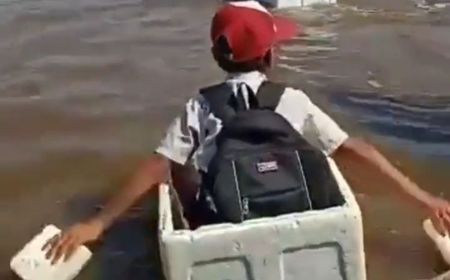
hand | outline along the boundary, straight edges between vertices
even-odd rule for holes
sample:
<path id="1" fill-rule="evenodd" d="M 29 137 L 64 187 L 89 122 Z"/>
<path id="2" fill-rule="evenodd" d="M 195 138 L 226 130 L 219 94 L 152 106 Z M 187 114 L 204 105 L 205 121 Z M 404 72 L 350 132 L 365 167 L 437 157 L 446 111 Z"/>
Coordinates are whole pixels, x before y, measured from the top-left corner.
<path id="1" fill-rule="evenodd" d="M 47 251 L 46 258 L 52 260 L 52 264 L 55 264 L 62 257 L 64 257 L 64 261 L 66 261 L 71 257 L 78 247 L 84 244 L 89 243 L 95 241 L 99 239 L 104 229 L 103 224 L 99 221 L 95 220 L 91 220 L 83 223 L 76 224 L 60 234 L 55 236 L 46 242 L 42 249 L 42 250 Z"/>
<path id="2" fill-rule="evenodd" d="M 450 202 L 444 199 L 438 197 L 434 197 L 429 201 L 428 206 L 432 212 L 432 217 L 436 227 L 438 228 L 441 233 L 450 232 Z"/>

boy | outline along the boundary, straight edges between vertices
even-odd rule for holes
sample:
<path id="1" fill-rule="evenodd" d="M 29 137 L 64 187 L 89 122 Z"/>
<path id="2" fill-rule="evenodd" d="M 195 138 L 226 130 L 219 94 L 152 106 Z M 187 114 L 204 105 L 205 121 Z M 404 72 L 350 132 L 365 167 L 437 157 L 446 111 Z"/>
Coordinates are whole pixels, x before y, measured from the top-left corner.
<path id="1" fill-rule="evenodd" d="M 64 255 L 67 260 L 79 245 L 96 241 L 115 220 L 140 198 L 160 183 L 168 181 L 170 172 L 175 177 L 182 176 L 188 163 L 192 165 L 199 171 L 206 171 L 209 163 L 216 150 L 215 140 L 222 128 L 222 122 L 212 114 L 205 99 L 200 95 L 189 100 L 182 115 L 173 122 L 156 153 L 149 158 L 136 173 L 128 184 L 106 204 L 105 208 L 93 218 L 75 225 L 48 242 L 50 249 L 46 255 L 55 262 Z M 274 17 L 256 1 L 242 1 L 225 4 L 214 16 L 211 28 L 212 53 L 219 66 L 228 73 L 226 83 L 233 92 L 235 100 L 248 107 L 260 87 L 267 79 L 265 73 L 272 65 L 273 51 L 276 43 L 293 37 L 296 32 L 295 24 L 283 19 Z M 402 193 L 411 198 L 448 226 L 450 219 L 450 205 L 447 201 L 431 195 L 420 188 L 392 165 L 372 146 L 361 140 L 351 138 L 328 116 L 312 103 L 302 91 L 290 88 L 286 88 L 279 101 L 276 112 L 284 117 L 306 140 L 329 156 L 339 161 L 348 158 L 390 180 Z M 195 200 L 197 190 L 180 189 L 181 199 L 185 205 Z M 196 216 L 202 213 L 192 213 Z"/>

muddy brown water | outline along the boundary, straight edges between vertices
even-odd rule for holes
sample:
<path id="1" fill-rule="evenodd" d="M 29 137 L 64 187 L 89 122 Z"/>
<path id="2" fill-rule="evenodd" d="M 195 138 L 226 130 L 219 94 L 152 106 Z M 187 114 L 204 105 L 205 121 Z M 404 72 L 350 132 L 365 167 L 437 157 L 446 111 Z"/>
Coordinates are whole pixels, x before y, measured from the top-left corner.
<path id="1" fill-rule="evenodd" d="M 0 5 L 0 199 L 0 279 L 13 279 L 8 270 L 8 261 L 15 251 L 47 222 L 65 226 L 91 213 L 106 195 L 122 184 L 141 160 L 154 149 L 162 135 L 165 127 L 180 110 L 184 101 L 197 92 L 198 87 L 220 81 L 223 75 L 214 64 L 209 54 L 208 27 L 211 15 L 219 1 L 201 0 L 77 0 L 3 0 Z M 448 11 L 428 13 L 410 6 L 394 12 L 357 10 L 353 8 L 323 9 L 313 12 L 285 11 L 306 25 L 310 37 L 297 39 L 281 48 L 278 63 L 272 74 L 274 78 L 304 89 L 320 105 L 354 135 L 368 138 L 382 149 L 392 161 L 428 190 L 449 198 L 450 136 L 450 23 Z M 423 214 L 390 193 L 384 182 L 370 174 L 357 174 L 350 177 L 364 214 L 369 279 L 416 279 L 435 275 L 436 259 L 431 244 L 422 233 L 420 225 Z M 155 225 L 154 203 L 149 202 L 140 218 L 132 213 L 107 235 L 103 246 L 96 248 L 97 257 L 79 279 L 158 279 L 159 271 L 156 259 L 155 238 L 151 233 Z"/>

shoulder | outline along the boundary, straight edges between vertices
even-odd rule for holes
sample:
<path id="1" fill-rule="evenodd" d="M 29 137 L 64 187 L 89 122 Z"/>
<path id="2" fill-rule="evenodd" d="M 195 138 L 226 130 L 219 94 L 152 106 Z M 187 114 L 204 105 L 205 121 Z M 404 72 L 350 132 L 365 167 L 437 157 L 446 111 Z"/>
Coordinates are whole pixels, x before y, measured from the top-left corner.
<path id="1" fill-rule="evenodd" d="M 185 110 L 187 114 L 193 114 L 207 116 L 211 111 L 211 107 L 210 103 L 219 100 L 219 102 L 226 97 L 229 92 L 229 88 L 226 83 L 221 83 L 217 84 L 203 87 L 198 90 L 197 94 L 190 98 L 186 103 Z"/>
<path id="2" fill-rule="evenodd" d="M 289 86 L 286 86 L 284 91 L 284 95 L 291 97 L 304 98 L 305 98 L 309 99 L 305 92 L 303 90 Z"/>
<path id="3" fill-rule="evenodd" d="M 269 90 L 275 91 L 282 91 L 282 97 L 291 98 L 295 98 L 299 99 L 300 98 L 309 99 L 304 91 L 300 89 L 296 88 L 282 82 L 268 80 L 262 84 L 269 88 Z"/>
<path id="4" fill-rule="evenodd" d="M 203 113 L 207 113 L 209 110 L 208 102 L 205 99 L 201 94 L 196 94 L 196 95 L 192 97 L 186 102 L 185 107 L 185 112 L 188 114 L 196 113 L 194 114 Z"/>
<path id="5" fill-rule="evenodd" d="M 310 104 L 311 102 L 310 98 L 307 95 L 304 91 L 292 87 L 286 86 L 284 90 L 284 92 L 282 96 L 281 95 L 280 103 L 290 104 L 292 106 L 298 106 L 299 104 L 300 103 L 305 106 Z"/>

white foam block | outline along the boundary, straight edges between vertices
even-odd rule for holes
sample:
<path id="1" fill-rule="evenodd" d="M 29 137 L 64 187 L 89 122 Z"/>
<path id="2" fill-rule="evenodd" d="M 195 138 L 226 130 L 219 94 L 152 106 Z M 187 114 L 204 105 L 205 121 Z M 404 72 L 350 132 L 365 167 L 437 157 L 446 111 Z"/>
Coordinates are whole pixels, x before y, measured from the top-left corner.
<path id="1" fill-rule="evenodd" d="M 423 221 L 423 226 L 424 230 L 426 233 L 435 244 L 438 249 L 441 253 L 443 258 L 447 263 L 448 264 L 450 264 L 450 237 L 448 231 L 447 233 L 446 231 L 444 235 L 442 235 L 437 231 L 432 222 L 429 218 Z"/>
<path id="2" fill-rule="evenodd" d="M 48 225 L 28 243 L 11 259 L 10 266 L 13 271 L 24 280 L 71 280 L 75 278 L 93 254 L 84 246 L 80 247 L 67 262 L 60 260 L 54 265 L 45 257 L 45 252 L 41 249 L 48 240 L 61 232 L 58 228 L 53 225 Z"/>

